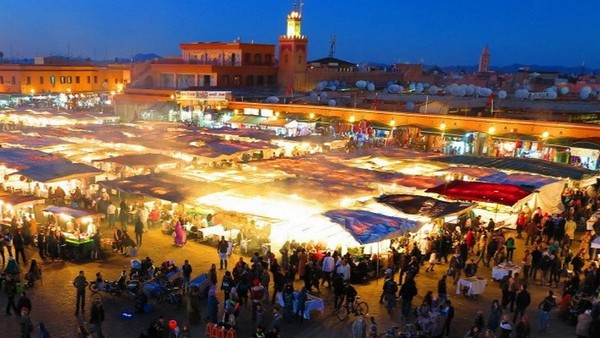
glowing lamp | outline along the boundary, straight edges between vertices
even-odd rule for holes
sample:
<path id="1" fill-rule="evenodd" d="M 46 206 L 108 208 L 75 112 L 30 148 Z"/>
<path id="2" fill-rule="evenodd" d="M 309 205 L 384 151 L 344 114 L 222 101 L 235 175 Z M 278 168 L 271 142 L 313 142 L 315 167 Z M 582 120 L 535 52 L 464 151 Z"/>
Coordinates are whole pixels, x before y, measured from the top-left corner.
<path id="1" fill-rule="evenodd" d="M 488 129 L 488 133 L 490 134 L 494 134 L 496 130 L 495 127 L 491 127 Z"/>
<path id="2" fill-rule="evenodd" d="M 542 138 L 545 139 L 547 139 L 550 135 L 548 131 L 544 131 L 542 134 Z"/>

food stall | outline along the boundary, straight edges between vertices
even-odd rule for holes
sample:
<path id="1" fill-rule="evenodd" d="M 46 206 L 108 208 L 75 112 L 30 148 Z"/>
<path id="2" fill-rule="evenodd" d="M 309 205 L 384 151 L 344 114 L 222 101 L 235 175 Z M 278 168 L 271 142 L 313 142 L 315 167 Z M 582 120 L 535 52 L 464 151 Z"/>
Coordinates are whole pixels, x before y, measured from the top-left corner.
<path id="1" fill-rule="evenodd" d="M 28 195 L 19 195 L 0 193 L 0 223 L 4 229 L 11 226 L 11 222 L 14 216 L 20 227 L 22 217 L 30 217 L 35 218 L 35 213 L 34 206 L 41 205 L 45 202 L 44 198 Z"/>
<path id="2" fill-rule="evenodd" d="M 48 216 L 48 226 L 56 231 L 59 231 L 64 239 L 65 245 L 65 252 L 63 252 L 63 256 L 68 259 L 80 260 L 84 259 L 91 258 L 91 253 L 94 248 L 94 244 L 92 236 L 94 235 L 93 231 L 97 231 L 99 225 L 100 219 L 104 215 L 98 213 L 94 210 L 86 210 L 50 205 L 43 210 Z"/>

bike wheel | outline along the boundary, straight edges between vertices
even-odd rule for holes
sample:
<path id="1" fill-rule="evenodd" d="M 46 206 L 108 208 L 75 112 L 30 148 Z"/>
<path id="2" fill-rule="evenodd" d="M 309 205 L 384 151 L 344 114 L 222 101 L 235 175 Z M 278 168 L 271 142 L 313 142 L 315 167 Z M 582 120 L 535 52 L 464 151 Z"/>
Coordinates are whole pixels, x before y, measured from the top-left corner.
<path id="1" fill-rule="evenodd" d="M 356 306 L 356 311 L 358 315 L 360 315 L 364 316 L 368 314 L 369 308 L 368 304 L 365 302 L 359 302 Z"/>
<path id="2" fill-rule="evenodd" d="M 93 293 L 95 293 L 99 292 L 98 286 L 97 286 L 96 282 L 93 282 L 88 285 L 88 289 Z"/>
<path id="3" fill-rule="evenodd" d="M 340 321 L 343 321 L 347 319 L 349 315 L 349 310 L 347 306 L 342 306 L 338 311 L 336 315 Z"/>

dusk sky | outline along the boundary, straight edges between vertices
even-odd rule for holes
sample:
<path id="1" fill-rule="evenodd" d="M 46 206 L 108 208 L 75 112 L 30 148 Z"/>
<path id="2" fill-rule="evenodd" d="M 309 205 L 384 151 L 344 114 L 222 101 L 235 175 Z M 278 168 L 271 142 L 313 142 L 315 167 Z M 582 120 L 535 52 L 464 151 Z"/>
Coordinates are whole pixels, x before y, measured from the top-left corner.
<path id="1" fill-rule="evenodd" d="M 579 66 L 584 62 L 586 67 L 600 68 L 600 46 L 598 24 L 600 0 L 568 1 L 528 0 L 481 1 L 461 0 L 454 1 L 426 0 L 421 1 L 387 0 L 361 1 L 305 0 L 303 10 L 303 33 L 309 37 L 309 59 L 327 57 L 332 33 L 337 37 L 335 56 L 352 62 L 370 61 L 386 63 L 401 62 L 446 65 L 475 65 L 485 43 L 490 46 L 492 67 L 516 63 L 546 65 Z M 279 35 L 286 32 L 285 18 L 295 2 L 285 0 L 46 0 L 1 0 L 0 5 L 0 49 L 6 57 L 31 58 L 37 56 L 64 55 L 101 59 L 132 56 L 138 53 L 154 53 L 164 56 L 179 55 L 179 43 L 186 42 L 232 41 L 239 36 L 245 42 L 276 44 Z"/>

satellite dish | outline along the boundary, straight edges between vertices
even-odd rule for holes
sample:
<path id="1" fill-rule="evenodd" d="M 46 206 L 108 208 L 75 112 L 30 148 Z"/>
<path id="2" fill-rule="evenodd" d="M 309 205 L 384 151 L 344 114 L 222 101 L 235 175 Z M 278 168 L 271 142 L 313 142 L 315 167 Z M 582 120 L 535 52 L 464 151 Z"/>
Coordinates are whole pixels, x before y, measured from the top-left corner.
<path id="1" fill-rule="evenodd" d="M 367 89 L 370 91 L 374 91 L 375 90 L 375 86 L 374 83 L 370 83 L 367 85 Z"/>
<path id="2" fill-rule="evenodd" d="M 465 87 L 466 95 L 471 96 L 475 93 L 475 86 L 473 85 L 463 85 L 460 87 L 464 86 Z"/>
<path id="3" fill-rule="evenodd" d="M 591 87 L 587 86 L 585 87 L 583 87 L 580 92 L 580 98 L 584 100 L 589 98 L 590 95 L 592 91 Z"/>
<path id="4" fill-rule="evenodd" d="M 367 82 L 363 80 L 360 80 L 356 82 L 356 87 L 360 89 L 365 89 L 367 86 Z"/>
<path id="5" fill-rule="evenodd" d="M 328 101 L 328 105 L 334 107 L 332 106 L 336 106 L 337 102 L 336 104 L 336 100 L 332 99 Z"/>
<path id="6" fill-rule="evenodd" d="M 563 95 L 565 95 L 569 93 L 569 87 L 565 87 L 567 86 L 560 88 L 560 93 Z"/>
<path id="7" fill-rule="evenodd" d="M 430 95 L 437 95 L 439 90 L 440 89 L 436 86 L 432 86 L 428 88 L 428 91 Z"/>
<path id="8" fill-rule="evenodd" d="M 553 100 L 557 98 L 557 92 L 553 90 L 547 92 L 547 98 Z"/>
<path id="9" fill-rule="evenodd" d="M 387 89 L 389 93 L 400 93 L 402 87 L 400 85 L 394 84 L 392 84 L 388 86 Z"/>
<path id="10" fill-rule="evenodd" d="M 414 102 L 407 102 L 406 105 L 406 109 L 410 111 L 414 110 L 415 109 L 415 105 Z"/>
<path id="11" fill-rule="evenodd" d="M 498 98 L 501 99 L 505 99 L 507 96 L 507 92 L 503 90 L 500 90 L 498 93 Z"/>
<path id="12" fill-rule="evenodd" d="M 267 103 L 277 103 L 279 102 L 279 98 L 276 96 L 269 96 L 271 97 L 266 97 L 268 98 L 264 101 Z"/>
<path id="13" fill-rule="evenodd" d="M 311 92 L 310 95 L 311 98 L 315 98 L 319 95 L 315 92 Z"/>
<path id="14" fill-rule="evenodd" d="M 322 81 L 318 83 L 316 88 L 318 91 L 322 91 L 327 85 L 327 81 Z"/>
<path id="15" fill-rule="evenodd" d="M 320 95 L 323 99 L 324 98 L 328 97 L 328 94 L 324 92 L 325 93 L 321 93 Z"/>
<path id="16" fill-rule="evenodd" d="M 413 81 L 413 83 L 410 83 L 409 86 L 409 90 L 411 91 L 415 91 L 416 87 L 416 85 Z"/>

